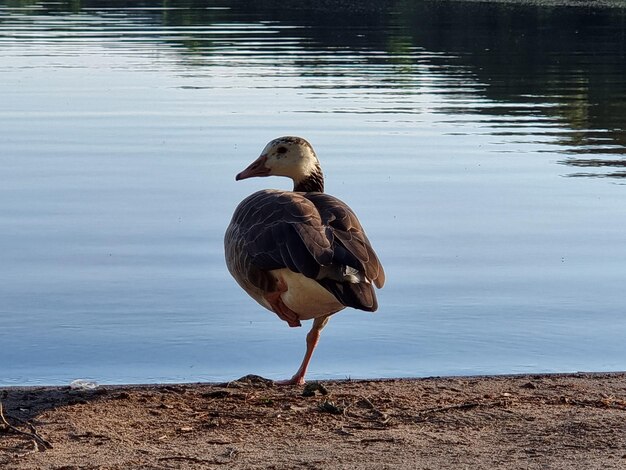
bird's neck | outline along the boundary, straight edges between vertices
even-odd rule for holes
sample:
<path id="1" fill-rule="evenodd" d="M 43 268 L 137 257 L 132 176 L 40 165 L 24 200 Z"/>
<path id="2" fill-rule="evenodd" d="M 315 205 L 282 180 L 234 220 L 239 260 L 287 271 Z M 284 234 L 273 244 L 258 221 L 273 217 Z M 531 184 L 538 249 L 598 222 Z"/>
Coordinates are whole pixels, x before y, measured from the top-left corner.
<path id="1" fill-rule="evenodd" d="M 294 181 L 294 192 L 324 192 L 324 178 L 320 167 L 316 166 L 312 172 L 302 179 L 298 181 Z"/>

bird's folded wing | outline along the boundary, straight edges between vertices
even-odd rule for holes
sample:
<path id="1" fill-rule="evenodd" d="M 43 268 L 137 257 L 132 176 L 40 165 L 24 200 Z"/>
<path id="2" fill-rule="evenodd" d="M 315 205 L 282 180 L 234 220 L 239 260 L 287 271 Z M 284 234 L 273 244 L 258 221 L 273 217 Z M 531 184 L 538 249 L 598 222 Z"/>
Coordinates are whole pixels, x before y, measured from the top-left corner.
<path id="1" fill-rule="evenodd" d="M 313 202 L 319 213 L 323 224 L 329 227 L 335 240 L 335 251 L 337 257 L 337 245 L 343 247 L 349 255 L 357 259 L 361 266 L 355 266 L 349 262 L 347 264 L 364 271 L 367 277 L 379 288 L 383 287 L 385 280 L 384 269 L 370 243 L 365 232 L 356 215 L 343 201 L 324 193 L 306 193 L 306 197 Z"/>
<path id="2" fill-rule="evenodd" d="M 235 212 L 231 226 L 235 226 L 236 236 L 240 238 L 242 256 L 247 256 L 254 267 L 263 271 L 286 268 L 312 278 L 317 276 L 320 266 L 330 263 L 333 255 L 332 242 L 328 237 L 318 212 L 313 203 L 298 193 L 284 191 L 266 190 L 257 192 L 243 200 Z"/>

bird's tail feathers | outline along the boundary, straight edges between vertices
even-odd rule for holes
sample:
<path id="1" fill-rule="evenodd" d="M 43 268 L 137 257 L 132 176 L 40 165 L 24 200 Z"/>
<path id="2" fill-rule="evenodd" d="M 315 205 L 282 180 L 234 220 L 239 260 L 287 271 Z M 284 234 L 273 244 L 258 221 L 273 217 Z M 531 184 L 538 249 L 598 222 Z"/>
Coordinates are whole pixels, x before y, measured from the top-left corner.
<path id="1" fill-rule="evenodd" d="M 334 295 L 343 305 L 361 310 L 373 312 L 377 310 L 378 306 L 374 289 L 372 284 L 368 282 L 340 282 L 327 278 L 322 279 L 317 280 L 323 287 Z"/>

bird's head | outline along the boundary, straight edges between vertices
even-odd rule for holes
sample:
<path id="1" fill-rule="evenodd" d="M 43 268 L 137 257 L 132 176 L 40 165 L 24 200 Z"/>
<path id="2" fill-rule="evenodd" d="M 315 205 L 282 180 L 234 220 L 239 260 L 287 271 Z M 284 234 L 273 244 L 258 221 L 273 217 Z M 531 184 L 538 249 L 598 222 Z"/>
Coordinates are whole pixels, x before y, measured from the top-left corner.
<path id="1" fill-rule="evenodd" d="M 236 175 L 236 181 L 252 177 L 268 176 L 272 175 L 290 177 L 294 182 L 294 188 L 297 188 L 312 178 L 321 180 L 321 171 L 318 159 L 310 143 L 303 138 L 291 136 L 277 138 L 268 143 L 259 157 L 240 173 Z M 307 190 L 320 190 L 318 189 L 303 189 Z"/>

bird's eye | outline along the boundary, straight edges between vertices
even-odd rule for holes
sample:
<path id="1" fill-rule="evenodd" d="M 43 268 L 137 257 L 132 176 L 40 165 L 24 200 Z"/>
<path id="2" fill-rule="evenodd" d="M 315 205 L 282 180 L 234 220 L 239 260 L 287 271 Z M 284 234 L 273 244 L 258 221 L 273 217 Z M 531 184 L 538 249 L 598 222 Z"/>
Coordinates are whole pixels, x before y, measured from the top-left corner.
<path id="1" fill-rule="evenodd" d="M 287 148 L 282 146 L 277 148 L 277 153 L 282 154 L 286 153 L 287 152 Z"/>

